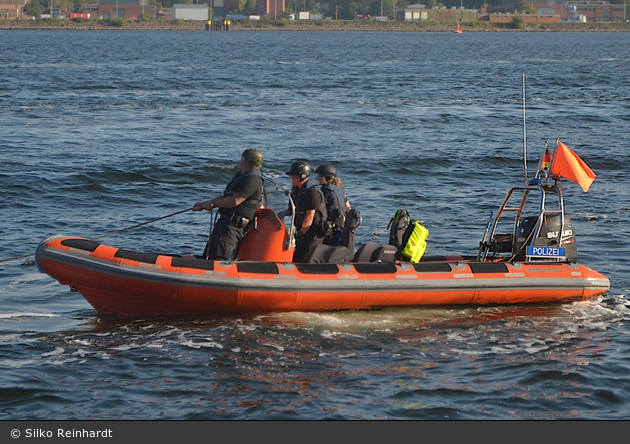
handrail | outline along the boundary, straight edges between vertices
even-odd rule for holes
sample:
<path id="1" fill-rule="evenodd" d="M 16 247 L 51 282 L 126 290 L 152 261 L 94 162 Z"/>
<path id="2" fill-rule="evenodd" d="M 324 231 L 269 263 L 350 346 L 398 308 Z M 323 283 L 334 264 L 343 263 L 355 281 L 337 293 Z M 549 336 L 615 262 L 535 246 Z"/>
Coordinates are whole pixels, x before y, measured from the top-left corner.
<path id="1" fill-rule="evenodd" d="M 510 189 L 499 208 L 493 221 L 489 221 L 479 248 L 478 259 L 482 262 L 486 261 L 491 252 L 491 248 L 496 239 L 498 226 L 501 215 L 505 212 L 515 213 L 513 222 L 512 241 L 512 250 L 508 261 L 512 261 L 539 236 L 544 224 L 544 217 L 547 215 L 560 215 L 560 226 L 561 234 L 565 229 L 565 221 L 563 197 L 561 188 L 557 186 L 551 186 L 548 184 L 536 184 L 538 185 L 515 186 Z M 536 222 L 531 231 L 527 234 L 526 238 L 519 243 L 518 252 L 516 249 L 520 226 L 523 213 L 526 209 L 525 206 L 532 191 L 536 191 L 540 192 L 540 200 L 538 205 L 537 218 Z M 558 199 L 558 208 L 547 209 L 547 193 L 554 193 Z M 523 195 L 514 197 L 521 200 L 518 206 L 508 205 L 510 200 L 516 191 L 522 191 Z M 495 248 L 493 260 L 498 253 L 507 253 L 507 250 L 497 251 Z M 562 233 L 559 238 L 559 246 L 562 242 Z M 529 262 L 531 259 L 525 257 L 525 262 Z M 501 256 L 505 259 L 508 256 Z"/>

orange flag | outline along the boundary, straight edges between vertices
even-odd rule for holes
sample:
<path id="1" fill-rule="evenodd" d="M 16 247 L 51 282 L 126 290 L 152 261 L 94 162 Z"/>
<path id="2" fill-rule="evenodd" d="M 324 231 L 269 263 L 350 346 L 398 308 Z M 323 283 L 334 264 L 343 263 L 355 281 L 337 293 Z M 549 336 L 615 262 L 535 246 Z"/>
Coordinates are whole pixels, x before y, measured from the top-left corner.
<path id="1" fill-rule="evenodd" d="M 550 172 L 552 176 L 557 176 L 578 183 L 586 193 L 596 176 L 592 170 L 568 147 L 562 142 L 558 140 L 554 156 L 551 163 Z"/>

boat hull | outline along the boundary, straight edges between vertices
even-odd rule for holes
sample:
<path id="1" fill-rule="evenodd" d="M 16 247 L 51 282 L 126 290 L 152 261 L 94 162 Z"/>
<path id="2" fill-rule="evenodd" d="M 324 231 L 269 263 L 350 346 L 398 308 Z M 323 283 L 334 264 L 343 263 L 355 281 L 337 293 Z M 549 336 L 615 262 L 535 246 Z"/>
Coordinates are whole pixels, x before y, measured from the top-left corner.
<path id="1" fill-rule="evenodd" d="M 264 312 L 350 310 L 365 310 L 395 307 L 544 303 L 555 303 L 590 300 L 607 292 L 610 284 L 605 276 L 583 265 L 567 263 L 508 263 L 467 261 L 462 258 L 446 257 L 439 261 L 422 261 L 417 264 L 395 263 L 300 264 L 285 262 L 236 262 L 208 261 L 194 257 L 136 252 L 115 248 L 82 238 L 56 235 L 42 241 L 35 252 L 38 269 L 77 291 L 99 312 L 121 314 L 251 313 Z"/>

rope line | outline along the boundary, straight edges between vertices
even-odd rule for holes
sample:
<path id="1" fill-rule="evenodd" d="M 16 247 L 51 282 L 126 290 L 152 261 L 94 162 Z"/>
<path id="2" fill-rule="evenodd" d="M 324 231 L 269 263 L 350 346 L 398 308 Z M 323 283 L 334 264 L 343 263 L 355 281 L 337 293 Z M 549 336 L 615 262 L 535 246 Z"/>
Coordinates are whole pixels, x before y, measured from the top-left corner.
<path id="1" fill-rule="evenodd" d="M 99 239 L 116 234 L 120 233 L 145 225 L 183 213 L 192 210 L 192 207 L 168 215 L 157 218 L 138 224 L 119 230 L 118 230 L 89 239 L 90 240 L 95 240 Z M 12 257 L 0 260 L 0 263 L 21 258 L 32 256 L 35 253 L 29 253 L 31 254 L 26 254 Z"/>
<path id="2" fill-rule="evenodd" d="M 157 218 L 141 223 L 122 229 L 118 230 L 95 237 L 88 239 L 92 241 L 104 238 L 112 235 L 117 234 L 164 219 L 186 212 L 191 211 L 192 207 L 168 215 Z M 22 258 L 28 257 L 33 255 L 35 253 L 30 253 L 0 260 L 0 263 Z M 290 192 L 287 190 L 271 178 L 266 176 L 265 179 L 271 182 L 279 189 L 281 189 L 287 196 Z M 212 222 L 212 212 L 211 214 L 211 224 Z"/>
<path id="3" fill-rule="evenodd" d="M 122 229 L 89 239 L 90 240 L 95 240 L 103 238 L 111 235 L 116 234 L 151 223 L 167 218 L 192 210 L 192 207 L 187 209 L 183 210 L 161 217 L 154 219 Z"/>

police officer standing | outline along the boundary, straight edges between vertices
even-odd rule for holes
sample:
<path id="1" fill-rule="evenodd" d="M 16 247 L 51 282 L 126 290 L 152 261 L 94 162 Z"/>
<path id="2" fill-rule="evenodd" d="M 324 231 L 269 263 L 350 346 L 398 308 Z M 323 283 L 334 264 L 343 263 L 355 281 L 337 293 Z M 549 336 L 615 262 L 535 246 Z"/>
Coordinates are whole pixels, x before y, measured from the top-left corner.
<path id="1" fill-rule="evenodd" d="M 325 164 L 317 168 L 315 171 L 318 175 L 319 183 L 324 195 L 328 216 L 329 231 L 324 243 L 328 245 L 336 246 L 341 244 L 341 238 L 344 224 L 347 212 L 352 208 L 347 198 L 345 190 L 334 166 L 329 164 Z"/>
<path id="2" fill-rule="evenodd" d="M 293 260 L 295 262 L 302 262 L 304 258 L 311 248 L 322 243 L 326 234 L 325 227 L 325 222 L 327 218 L 327 214 L 324 197 L 323 193 L 317 184 L 309 184 L 309 178 L 311 173 L 311 169 L 309 163 L 299 161 L 292 164 L 289 171 L 285 174 L 291 176 L 292 184 L 291 196 L 295 204 L 296 212 L 295 218 L 296 238 L 296 245 Z M 290 209 L 286 214 L 290 216 Z"/>
<path id="3" fill-rule="evenodd" d="M 261 206 L 263 195 L 263 180 L 260 170 L 263 160 L 263 155 L 261 151 L 254 149 L 247 149 L 242 153 L 239 171 L 227 185 L 223 195 L 207 201 L 197 202 L 193 205 L 192 211 L 210 210 L 218 207 L 220 217 L 213 228 L 211 235 L 204 252 L 204 258 L 211 260 L 229 260 L 236 250 L 238 244 L 245 235 L 251 225 L 257 208 Z"/>

